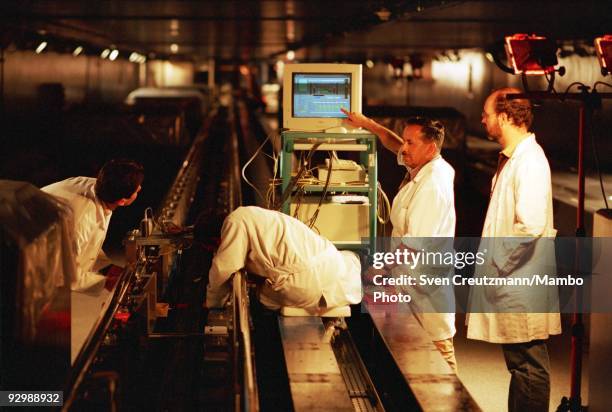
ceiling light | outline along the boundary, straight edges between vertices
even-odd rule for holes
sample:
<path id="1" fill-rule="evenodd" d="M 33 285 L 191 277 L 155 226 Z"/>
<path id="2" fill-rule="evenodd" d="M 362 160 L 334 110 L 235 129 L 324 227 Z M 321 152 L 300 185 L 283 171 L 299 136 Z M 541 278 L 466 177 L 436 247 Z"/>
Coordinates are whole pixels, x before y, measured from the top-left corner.
<path id="1" fill-rule="evenodd" d="M 286 55 L 287 60 L 292 61 L 294 60 L 295 56 L 295 52 L 293 50 L 289 50 Z"/>
<path id="2" fill-rule="evenodd" d="M 179 21 L 176 19 L 172 19 L 170 22 L 170 27 L 171 31 L 178 31 L 179 29 Z"/>
<path id="3" fill-rule="evenodd" d="M 109 55 L 110 53 L 110 49 L 105 49 L 101 52 L 100 56 L 102 59 L 106 59 Z"/>
<path id="4" fill-rule="evenodd" d="M 374 62 L 370 59 L 368 59 L 365 64 L 366 64 L 366 67 L 370 69 L 374 67 Z"/>
<path id="5" fill-rule="evenodd" d="M 46 41 L 42 41 L 35 50 L 36 53 L 39 54 L 47 47 L 47 43 Z"/>
<path id="6" fill-rule="evenodd" d="M 109 55 L 109 60 L 113 61 L 118 57 L 119 53 L 117 49 L 115 49 L 111 51 Z"/>
<path id="7" fill-rule="evenodd" d="M 285 25 L 286 33 L 286 37 L 287 41 L 291 43 L 295 41 L 295 22 L 292 20 L 287 20 Z"/>
<path id="8" fill-rule="evenodd" d="M 375 12 L 375 14 L 379 19 L 380 21 L 385 22 L 389 20 L 391 15 L 391 12 L 387 9 L 384 7 L 382 7 L 382 8 Z"/>
<path id="9" fill-rule="evenodd" d="M 490 62 L 492 63 L 494 62 L 494 58 L 492 53 L 488 52 L 486 52 L 485 55 L 486 59 Z"/>
<path id="10" fill-rule="evenodd" d="M 177 53 L 179 49 L 179 48 L 178 44 L 174 43 L 170 45 L 170 49 L 172 53 Z"/>
<path id="11" fill-rule="evenodd" d="M 141 64 L 146 62 L 146 57 L 136 52 L 132 52 L 128 58 L 130 62 L 137 63 Z"/>
<path id="12" fill-rule="evenodd" d="M 81 46 L 77 46 L 72 53 L 75 57 L 81 54 L 83 50 L 83 47 Z"/>
<path id="13" fill-rule="evenodd" d="M 277 60 L 274 66 L 277 76 L 278 79 L 282 79 L 284 71 L 284 67 L 285 63 L 281 60 Z"/>

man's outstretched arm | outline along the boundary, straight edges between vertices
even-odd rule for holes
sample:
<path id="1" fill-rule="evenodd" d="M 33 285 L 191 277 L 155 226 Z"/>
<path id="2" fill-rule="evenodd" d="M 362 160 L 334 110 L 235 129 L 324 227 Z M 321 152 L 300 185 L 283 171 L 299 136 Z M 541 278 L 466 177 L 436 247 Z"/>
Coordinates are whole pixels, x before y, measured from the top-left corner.
<path id="1" fill-rule="evenodd" d="M 383 146 L 394 153 L 397 153 L 401 148 L 403 144 L 403 139 L 392 131 L 364 115 L 359 113 L 349 112 L 342 108 L 341 107 L 342 112 L 346 114 L 348 117 L 346 121 L 350 126 L 359 127 L 363 128 L 378 136 Z"/>

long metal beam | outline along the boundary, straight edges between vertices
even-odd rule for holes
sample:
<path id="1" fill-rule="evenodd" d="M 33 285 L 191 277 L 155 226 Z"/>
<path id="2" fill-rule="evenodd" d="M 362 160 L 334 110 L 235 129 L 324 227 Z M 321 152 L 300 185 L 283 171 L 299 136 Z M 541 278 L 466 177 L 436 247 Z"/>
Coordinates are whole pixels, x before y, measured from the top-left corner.
<path id="1" fill-rule="evenodd" d="M 160 14 L 84 14 L 52 13 L 47 14 L 39 13 L 22 13 L 18 13 L 0 15 L 0 19 L 11 19 L 19 18 L 29 20 L 46 20 L 50 19 L 65 20 L 100 21 L 166 21 L 170 20 L 187 21 L 279 21 L 331 22 L 344 21 L 343 17 L 334 14 L 310 16 L 284 15 L 274 16 L 242 15 L 208 15 Z"/>

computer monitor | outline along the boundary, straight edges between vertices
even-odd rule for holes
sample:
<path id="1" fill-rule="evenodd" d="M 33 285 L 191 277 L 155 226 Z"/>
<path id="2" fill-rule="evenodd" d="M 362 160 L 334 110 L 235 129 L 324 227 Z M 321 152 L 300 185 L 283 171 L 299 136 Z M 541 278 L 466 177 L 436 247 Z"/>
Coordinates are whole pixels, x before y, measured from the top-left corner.
<path id="1" fill-rule="evenodd" d="M 283 77 L 283 128 L 296 131 L 324 131 L 342 126 L 348 128 L 342 121 L 347 117 L 340 109 L 342 107 L 349 111 L 361 113 L 362 89 L 362 66 L 355 64 L 345 64 L 307 63 L 305 64 L 289 64 L 285 66 Z"/>

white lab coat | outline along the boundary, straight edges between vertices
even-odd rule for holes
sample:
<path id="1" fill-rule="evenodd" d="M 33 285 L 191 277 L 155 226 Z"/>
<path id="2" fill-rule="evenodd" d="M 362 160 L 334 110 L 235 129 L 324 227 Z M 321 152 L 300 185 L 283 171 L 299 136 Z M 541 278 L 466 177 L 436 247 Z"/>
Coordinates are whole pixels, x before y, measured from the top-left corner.
<path id="1" fill-rule="evenodd" d="M 77 278 L 72 284 L 72 291 L 98 291 L 104 284 L 105 277 L 92 271 L 98 256 L 103 255 L 102 247 L 109 225 L 112 211 L 105 209 L 100 201 L 96 198 L 94 187 L 97 179 L 88 177 L 73 177 L 44 187 L 40 189 L 67 202 L 73 210 L 75 226 L 75 242 L 77 270 Z"/>
<path id="2" fill-rule="evenodd" d="M 206 302 L 208 307 L 222 307 L 229 297 L 229 281 L 233 273 L 244 268 L 249 272 L 266 278 L 266 282 L 260 293 L 260 301 L 269 308 L 277 309 L 281 306 L 308 308 L 317 307 L 323 295 L 328 308 L 360 303 L 361 299 L 361 266 L 355 254 L 348 252 L 339 252 L 330 241 L 318 235 L 299 220 L 282 213 L 252 206 L 238 208 L 227 217 L 223 225 L 220 245 L 210 268 Z"/>
<path id="3" fill-rule="evenodd" d="M 475 275 L 518 277 L 531 276 L 535 274 L 554 274 L 556 269 L 553 238 L 557 235 L 553 223 L 553 212 L 550 168 L 544 152 L 535 139 L 535 135 L 531 134 L 518 144 L 499 175 L 493 177 L 492 186 L 493 190 L 484 225 L 480 250 L 487 249 L 485 264 L 477 267 Z M 551 335 L 561 333 L 557 291 L 555 287 L 505 286 L 471 287 L 468 318 L 468 338 L 497 343 L 518 343 L 547 338 Z M 507 313 L 489 313 L 494 311 Z"/>
<path id="4" fill-rule="evenodd" d="M 455 215 L 453 182 L 455 173 L 452 167 L 439 155 L 420 168 L 415 177 L 403 187 L 394 198 L 391 211 L 392 238 L 401 238 L 402 243 L 415 250 L 430 249 L 433 245 L 430 238 L 443 238 L 437 246 L 445 247 L 455 234 L 456 215 Z M 434 341 L 443 340 L 453 337 L 456 331 L 454 310 L 455 300 L 452 286 L 424 287 L 402 287 L 412 298 L 411 306 L 415 316 Z M 391 272 L 396 275 L 411 275 L 410 270 L 403 266 L 398 266 Z M 440 313 L 440 308 L 452 308 L 453 312 Z M 426 274 L 421 266 L 414 275 Z M 437 275 L 448 276 L 448 273 Z"/>

